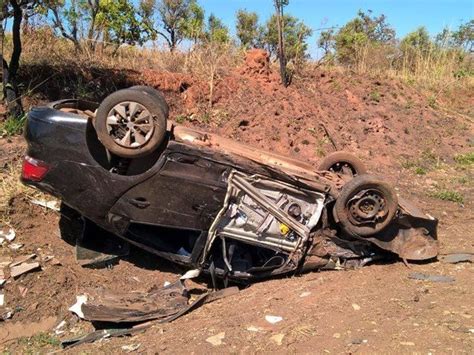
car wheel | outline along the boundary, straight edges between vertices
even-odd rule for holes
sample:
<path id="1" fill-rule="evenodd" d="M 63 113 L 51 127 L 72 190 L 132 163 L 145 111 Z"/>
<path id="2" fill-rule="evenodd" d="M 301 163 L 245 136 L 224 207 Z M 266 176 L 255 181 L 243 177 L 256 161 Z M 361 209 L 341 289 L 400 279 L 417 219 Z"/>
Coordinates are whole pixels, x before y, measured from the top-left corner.
<path id="1" fill-rule="evenodd" d="M 348 234 L 362 237 L 377 234 L 390 224 L 395 216 L 398 209 L 398 200 L 395 191 L 387 184 L 379 178 L 369 175 L 359 175 L 347 183 L 342 189 L 341 193 L 337 199 L 334 208 L 334 214 L 336 219 Z"/>
<path id="2" fill-rule="evenodd" d="M 97 111 L 95 121 L 95 127 L 99 139 L 104 146 L 112 153 L 118 156 L 126 158 L 136 158 L 147 155 L 157 149 L 164 140 L 166 132 L 167 110 L 163 108 L 162 102 L 157 100 L 155 96 L 138 89 L 132 89 L 130 88 L 117 91 L 106 97 L 100 105 Z"/>
<path id="3" fill-rule="evenodd" d="M 152 87 L 143 85 L 136 85 L 129 88 L 134 90 L 138 90 L 152 96 L 153 97 L 158 101 L 166 117 L 170 116 L 169 115 L 169 107 L 167 103 L 163 94 L 158 90 Z"/>
<path id="4" fill-rule="evenodd" d="M 366 168 L 362 161 L 353 155 L 349 153 L 340 151 L 341 152 L 335 152 L 330 154 L 323 159 L 318 168 L 319 171 L 329 171 L 345 175 L 350 175 L 353 177 L 358 176 L 356 175 L 366 174 Z"/>

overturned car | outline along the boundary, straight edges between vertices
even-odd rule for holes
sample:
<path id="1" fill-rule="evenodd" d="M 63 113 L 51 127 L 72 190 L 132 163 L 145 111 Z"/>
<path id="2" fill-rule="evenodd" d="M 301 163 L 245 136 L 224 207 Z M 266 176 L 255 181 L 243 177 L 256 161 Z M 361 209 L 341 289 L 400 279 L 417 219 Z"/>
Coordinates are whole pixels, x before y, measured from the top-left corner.
<path id="1" fill-rule="evenodd" d="M 64 100 L 30 110 L 26 131 L 28 150 L 23 164 L 22 181 L 60 198 L 65 204 L 79 213 L 84 219 L 129 242 L 159 256 L 194 269 L 227 279 L 250 280 L 317 269 L 361 266 L 389 255 L 396 255 L 405 260 L 426 260 L 438 256 L 437 220 L 425 214 L 397 195 L 392 187 L 378 177 L 368 175 L 362 162 L 349 153 L 337 152 L 325 158 L 317 168 L 297 160 L 258 150 L 215 135 L 176 125 L 168 121 L 168 107 L 161 93 L 149 87 L 138 86 L 112 93 L 100 104 L 76 100 Z"/>

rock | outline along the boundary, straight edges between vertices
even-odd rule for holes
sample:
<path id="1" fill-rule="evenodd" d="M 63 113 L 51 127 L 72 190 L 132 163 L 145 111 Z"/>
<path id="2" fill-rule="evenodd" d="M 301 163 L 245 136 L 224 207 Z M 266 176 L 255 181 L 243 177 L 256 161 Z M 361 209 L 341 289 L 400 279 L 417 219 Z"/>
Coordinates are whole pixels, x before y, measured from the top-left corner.
<path id="1" fill-rule="evenodd" d="M 358 311 L 362 308 L 360 306 L 354 303 L 353 302 L 352 307 L 355 311 Z"/>
<path id="2" fill-rule="evenodd" d="M 278 345 L 282 345 L 282 341 L 285 335 L 281 333 L 274 335 L 271 337 L 269 338 L 273 341 Z"/>
<path id="3" fill-rule="evenodd" d="M 218 346 L 222 344 L 223 343 L 222 341 L 225 337 L 225 332 L 222 332 L 208 338 L 205 340 L 214 346 Z"/>
<path id="4" fill-rule="evenodd" d="M 341 336 L 341 334 L 339 333 L 334 333 L 333 336 L 333 338 L 339 339 Z"/>

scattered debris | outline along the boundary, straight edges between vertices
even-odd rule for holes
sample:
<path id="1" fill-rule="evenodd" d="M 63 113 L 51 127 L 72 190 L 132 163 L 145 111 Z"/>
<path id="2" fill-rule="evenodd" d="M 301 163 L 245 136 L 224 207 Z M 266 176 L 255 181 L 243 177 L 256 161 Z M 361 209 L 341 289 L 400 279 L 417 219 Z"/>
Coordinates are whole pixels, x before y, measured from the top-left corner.
<path id="1" fill-rule="evenodd" d="M 198 269 L 195 269 L 187 271 L 184 275 L 180 277 L 180 280 L 185 280 L 195 278 L 199 276 L 200 274 L 200 270 Z"/>
<path id="2" fill-rule="evenodd" d="M 283 320 L 283 318 L 279 316 L 266 315 L 265 318 L 266 321 L 272 324 L 275 324 Z"/>
<path id="3" fill-rule="evenodd" d="M 28 288 L 23 286 L 18 286 L 18 289 L 20 294 L 22 298 L 26 298 L 25 297 L 28 291 Z"/>
<path id="4" fill-rule="evenodd" d="M 2 244 L 4 240 L 8 240 L 6 241 L 11 242 L 15 239 L 16 235 L 16 234 L 13 228 L 9 228 L 8 232 L 0 231 L 0 244 Z"/>
<path id="5" fill-rule="evenodd" d="M 339 333 L 334 333 L 333 336 L 333 338 L 339 339 L 341 336 L 341 334 Z"/>
<path id="6" fill-rule="evenodd" d="M 250 326 L 246 328 L 248 331 L 253 332 L 265 332 L 265 330 L 263 328 L 254 326 Z"/>
<path id="7" fill-rule="evenodd" d="M 0 307 L 4 306 L 5 300 L 4 294 L 2 293 L 0 293 Z"/>
<path id="8" fill-rule="evenodd" d="M 270 337 L 270 339 L 276 343 L 276 344 L 280 346 L 281 344 L 282 346 L 282 342 L 285 335 L 281 333 L 277 334 L 276 334 Z"/>
<path id="9" fill-rule="evenodd" d="M 312 294 L 310 293 L 312 292 L 306 291 L 304 292 L 302 292 L 299 297 L 302 298 L 306 297 Z"/>
<path id="10" fill-rule="evenodd" d="M 134 323 L 145 322 L 126 329 L 106 329 L 98 330 L 80 337 L 63 341 L 62 346 L 67 347 L 76 346 L 80 344 L 93 342 L 108 337 L 115 337 L 133 334 L 144 330 L 156 324 L 170 322 L 178 318 L 203 304 L 238 293 L 239 289 L 235 287 L 231 287 L 214 292 L 202 294 L 189 304 L 190 295 L 182 280 L 178 280 L 177 282 L 161 289 L 154 287 L 148 292 L 137 292 L 114 294 L 100 290 L 94 294 L 77 296 L 77 302 L 68 309 L 82 318 L 94 322 L 121 323 Z"/>
<path id="11" fill-rule="evenodd" d="M 3 285 L 6 281 L 5 275 L 2 267 L 0 267 L 0 287 L 3 286 Z"/>
<path id="12" fill-rule="evenodd" d="M 60 329 L 62 328 L 66 325 L 66 321 L 64 320 L 60 322 L 54 329 L 54 331 L 56 335 L 60 335 L 60 334 L 64 333 L 64 331 Z"/>
<path id="13" fill-rule="evenodd" d="M 10 310 L 7 310 L 7 311 L 1 314 L 0 315 L 0 321 L 4 321 L 11 318 L 13 316 L 14 312 Z"/>
<path id="14" fill-rule="evenodd" d="M 357 338 L 358 339 L 354 339 L 349 343 L 352 345 L 358 345 L 365 344 L 369 341 L 367 339 L 363 339 Z"/>
<path id="15" fill-rule="evenodd" d="M 352 307 L 355 311 L 358 311 L 362 308 L 360 306 L 354 303 L 353 302 Z"/>
<path id="16" fill-rule="evenodd" d="M 407 346 L 415 346 L 415 343 L 411 342 L 400 342 L 400 345 Z"/>
<path id="17" fill-rule="evenodd" d="M 31 202 L 33 204 L 47 208 L 58 212 L 60 211 L 59 202 L 60 201 L 56 200 L 47 201 L 43 199 L 32 199 Z"/>
<path id="18" fill-rule="evenodd" d="M 450 254 L 442 255 L 439 257 L 442 262 L 447 263 L 453 264 L 465 262 L 470 262 L 470 263 L 474 262 L 474 253 L 454 253 Z"/>
<path id="19" fill-rule="evenodd" d="M 7 246 L 11 249 L 11 250 L 16 251 L 22 248 L 24 245 L 20 243 L 13 243 Z"/>
<path id="20" fill-rule="evenodd" d="M 17 266 L 36 257 L 36 254 L 31 254 L 27 255 L 24 255 L 14 259 L 9 265 L 10 268 Z"/>
<path id="21" fill-rule="evenodd" d="M 11 277 L 15 278 L 29 272 L 40 268 L 40 264 L 38 262 L 34 262 L 32 263 L 23 263 L 17 266 L 11 267 L 10 271 Z"/>
<path id="22" fill-rule="evenodd" d="M 456 281 L 455 280 L 455 278 L 450 276 L 440 275 L 432 275 L 416 272 L 414 272 L 410 274 L 409 273 L 408 278 L 411 279 L 436 282 L 448 283 Z"/>
<path id="23" fill-rule="evenodd" d="M 138 350 L 141 345 L 140 343 L 137 344 L 125 345 L 121 347 L 122 350 L 128 353 L 129 352 L 133 352 L 137 350 Z"/>
<path id="24" fill-rule="evenodd" d="M 80 296 L 76 296 L 76 303 L 69 308 L 69 312 L 70 311 L 74 313 L 82 319 L 84 319 L 84 315 L 81 308 L 83 304 L 85 304 L 86 303 L 88 299 L 87 295 L 78 295 Z"/>
<path id="25" fill-rule="evenodd" d="M 214 346 L 218 346 L 222 344 L 223 343 L 222 341 L 225 337 L 225 332 L 221 332 L 216 335 L 209 337 L 205 340 Z"/>
<path id="26" fill-rule="evenodd" d="M 163 286 L 166 287 L 172 284 L 168 281 L 165 281 Z"/>

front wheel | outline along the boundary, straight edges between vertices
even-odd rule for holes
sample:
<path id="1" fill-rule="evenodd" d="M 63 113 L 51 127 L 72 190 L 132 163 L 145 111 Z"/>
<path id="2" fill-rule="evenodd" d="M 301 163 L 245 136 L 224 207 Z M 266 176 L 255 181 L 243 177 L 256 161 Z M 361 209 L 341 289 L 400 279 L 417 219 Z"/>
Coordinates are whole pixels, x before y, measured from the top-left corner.
<path id="1" fill-rule="evenodd" d="M 352 154 L 342 151 L 338 151 L 330 154 L 325 157 L 319 165 L 318 170 L 321 171 L 329 171 L 340 174 L 349 176 L 354 177 L 358 175 L 366 174 L 366 167 L 362 161 Z"/>
<path id="2" fill-rule="evenodd" d="M 395 216 L 398 209 L 398 199 L 393 188 L 379 178 L 369 175 L 360 175 L 351 180 L 345 185 L 336 201 L 334 208 L 334 217 L 338 220 L 344 231 L 351 235 L 364 237 L 373 235 L 380 232 L 389 225 Z"/>

